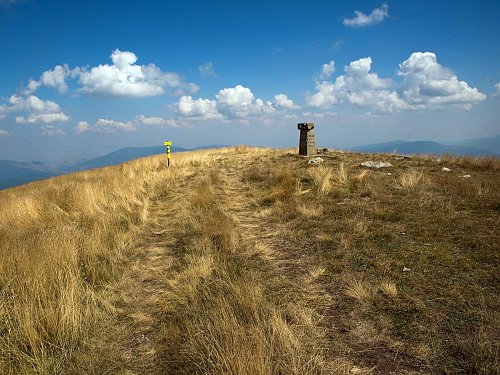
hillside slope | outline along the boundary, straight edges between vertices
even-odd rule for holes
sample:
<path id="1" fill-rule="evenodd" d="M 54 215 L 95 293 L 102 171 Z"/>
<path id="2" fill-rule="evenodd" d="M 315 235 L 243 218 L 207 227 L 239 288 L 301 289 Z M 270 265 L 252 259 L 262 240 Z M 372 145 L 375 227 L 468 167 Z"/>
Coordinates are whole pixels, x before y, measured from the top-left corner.
<path id="1" fill-rule="evenodd" d="M 0 192 L 0 335 L 0 373 L 254 374 L 498 374 L 500 309 L 497 296 L 499 255 L 500 165 L 498 159 L 428 158 L 403 159 L 351 153 L 328 153 L 322 166 L 311 166 L 294 151 L 241 147 L 176 154 L 168 170 L 161 156 L 145 158 L 117 166 L 60 177 Z M 393 168 L 369 171 L 359 165 L 368 159 L 390 161 Z"/>

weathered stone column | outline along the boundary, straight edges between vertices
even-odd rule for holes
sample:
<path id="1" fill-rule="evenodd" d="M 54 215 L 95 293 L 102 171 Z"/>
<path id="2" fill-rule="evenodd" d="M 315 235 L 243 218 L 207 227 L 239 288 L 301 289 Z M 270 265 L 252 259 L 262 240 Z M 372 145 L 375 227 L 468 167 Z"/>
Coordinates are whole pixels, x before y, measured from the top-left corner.
<path id="1" fill-rule="evenodd" d="M 298 129 L 300 130 L 299 153 L 299 155 L 310 156 L 317 155 L 316 142 L 314 131 L 313 132 L 314 127 L 314 123 L 298 123 Z"/>

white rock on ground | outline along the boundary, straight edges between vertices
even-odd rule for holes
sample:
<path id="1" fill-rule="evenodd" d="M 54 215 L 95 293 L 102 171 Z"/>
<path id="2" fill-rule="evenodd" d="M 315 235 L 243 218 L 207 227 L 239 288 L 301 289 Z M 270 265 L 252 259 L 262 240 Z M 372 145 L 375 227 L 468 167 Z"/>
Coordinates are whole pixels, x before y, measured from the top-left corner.
<path id="1" fill-rule="evenodd" d="M 309 164 L 313 165 L 320 164 L 325 160 L 320 157 L 314 157 L 316 158 L 312 158 L 308 161 L 308 165 Z"/>
<path id="2" fill-rule="evenodd" d="M 388 162 L 379 162 L 367 161 L 360 164 L 363 166 L 371 168 L 377 168 L 375 169 L 383 168 L 392 167 L 392 164 Z"/>
<path id="3" fill-rule="evenodd" d="M 446 167 L 444 167 L 443 166 L 442 171 L 448 172 L 452 170 Z"/>
<path id="4" fill-rule="evenodd" d="M 459 177 L 463 178 L 471 178 L 472 176 L 468 174 L 464 175 Z"/>

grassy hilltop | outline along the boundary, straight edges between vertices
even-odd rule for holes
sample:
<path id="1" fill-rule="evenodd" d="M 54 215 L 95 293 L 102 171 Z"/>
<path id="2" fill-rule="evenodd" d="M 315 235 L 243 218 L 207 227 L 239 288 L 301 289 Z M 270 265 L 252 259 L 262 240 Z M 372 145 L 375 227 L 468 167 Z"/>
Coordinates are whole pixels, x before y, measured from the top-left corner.
<path id="1" fill-rule="evenodd" d="M 396 156 L 332 152 L 322 156 L 325 163 L 314 167 L 294 151 L 241 147 L 174 154 L 168 170 L 163 156 L 152 156 L 115 166 L 71 174 L 0 191 L 0 374 L 270 374 L 499 374 L 500 301 L 498 297 L 500 233 L 500 160 L 492 158 L 415 157 L 406 160 Z M 374 171 L 360 166 L 360 161 L 389 161 L 394 167 Z"/>

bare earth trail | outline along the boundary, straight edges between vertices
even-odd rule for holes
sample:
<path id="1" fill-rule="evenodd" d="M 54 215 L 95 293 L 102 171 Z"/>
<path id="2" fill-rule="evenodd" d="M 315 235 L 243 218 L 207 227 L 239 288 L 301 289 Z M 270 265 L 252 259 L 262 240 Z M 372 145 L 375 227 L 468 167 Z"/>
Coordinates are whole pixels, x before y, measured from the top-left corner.
<path id="1" fill-rule="evenodd" d="M 159 333 L 164 322 L 164 315 L 162 308 L 168 298 L 166 294 L 170 284 L 177 276 L 179 270 L 173 253 L 180 227 L 177 216 L 186 204 L 188 187 L 204 183 L 209 168 L 218 175 L 213 187 L 217 203 L 223 206 L 226 214 L 234 221 L 241 247 L 251 246 L 285 278 L 308 278 L 304 259 L 294 259 L 287 251 L 290 247 L 285 238 L 280 238 L 278 224 L 269 219 L 270 212 L 256 209 L 256 197 L 263 194 L 245 180 L 244 174 L 252 170 L 252 159 L 245 156 L 234 160 L 234 156 L 221 156 L 214 165 L 208 168 L 198 167 L 195 172 L 177 180 L 155 200 L 151 208 L 148 220 L 136 243 L 134 259 L 126 269 L 119 282 L 115 284 L 111 288 L 116 297 L 116 310 L 113 318 L 104 323 L 97 336 L 98 353 L 91 354 L 92 371 L 96 373 L 125 374 L 152 374 L 165 373 L 165 369 L 158 363 L 158 353 L 165 338 Z"/>

